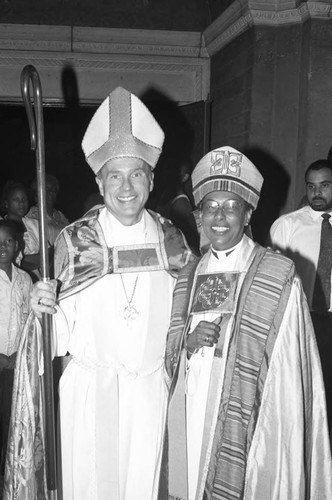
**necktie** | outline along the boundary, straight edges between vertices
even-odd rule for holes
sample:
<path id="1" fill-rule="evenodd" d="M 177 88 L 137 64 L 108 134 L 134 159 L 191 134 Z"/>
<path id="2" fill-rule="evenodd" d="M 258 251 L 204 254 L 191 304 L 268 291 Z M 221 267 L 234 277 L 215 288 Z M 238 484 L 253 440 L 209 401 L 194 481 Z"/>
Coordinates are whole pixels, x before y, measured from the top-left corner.
<path id="1" fill-rule="evenodd" d="M 332 256 L 332 228 L 329 222 L 331 215 L 325 212 L 322 216 L 321 234 L 320 251 L 318 260 L 316 277 L 314 289 L 312 306 L 314 311 L 327 311 L 330 306 L 331 280 Z"/>

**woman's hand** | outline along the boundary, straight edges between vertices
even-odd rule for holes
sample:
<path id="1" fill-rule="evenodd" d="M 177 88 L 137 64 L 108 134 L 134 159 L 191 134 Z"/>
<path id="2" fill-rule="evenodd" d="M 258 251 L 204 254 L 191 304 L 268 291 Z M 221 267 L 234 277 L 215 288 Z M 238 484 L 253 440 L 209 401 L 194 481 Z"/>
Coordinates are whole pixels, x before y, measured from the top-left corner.
<path id="1" fill-rule="evenodd" d="M 203 347 L 211 347 L 215 344 L 217 344 L 220 334 L 220 324 L 222 319 L 221 315 L 212 322 L 204 321 L 200 321 L 194 330 L 186 337 L 185 347 L 190 356 L 199 349 Z"/>
<path id="2" fill-rule="evenodd" d="M 55 307 L 56 303 L 56 298 L 57 280 L 51 280 L 46 282 L 43 281 L 39 281 L 34 284 L 30 296 L 30 304 L 33 311 L 35 315 L 40 319 L 43 313 L 54 314 L 56 311 Z"/>

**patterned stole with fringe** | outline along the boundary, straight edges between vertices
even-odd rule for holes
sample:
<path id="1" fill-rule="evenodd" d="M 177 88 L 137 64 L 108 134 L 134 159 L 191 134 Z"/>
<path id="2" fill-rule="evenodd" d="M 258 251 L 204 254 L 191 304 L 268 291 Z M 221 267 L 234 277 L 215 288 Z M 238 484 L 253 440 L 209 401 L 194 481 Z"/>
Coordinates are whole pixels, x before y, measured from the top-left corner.
<path id="1" fill-rule="evenodd" d="M 238 304 L 238 308 L 227 360 L 223 390 L 216 429 L 209 470 L 205 490 L 208 499 L 226 499 L 233 500 L 242 498 L 243 494 L 247 455 L 251 444 L 257 421 L 267 373 L 276 339 L 288 300 L 295 271 L 292 261 L 271 251 L 260 248 L 243 284 Z"/>
<path id="2" fill-rule="evenodd" d="M 242 499 L 243 493 L 247 455 L 249 451 L 259 412 L 266 377 L 274 345 L 287 303 L 295 272 L 293 263 L 281 255 L 256 245 L 256 254 L 243 283 L 239 298 L 227 356 L 225 375 L 223 387 L 203 498 L 214 500 L 220 499 L 237 500 Z M 177 364 L 179 360 L 189 299 L 190 288 L 197 264 L 187 266 L 180 274 L 174 297 L 172 320 L 166 353 L 166 365 L 168 373 L 172 380 L 171 388 L 175 385 L 177 376 Z"/>

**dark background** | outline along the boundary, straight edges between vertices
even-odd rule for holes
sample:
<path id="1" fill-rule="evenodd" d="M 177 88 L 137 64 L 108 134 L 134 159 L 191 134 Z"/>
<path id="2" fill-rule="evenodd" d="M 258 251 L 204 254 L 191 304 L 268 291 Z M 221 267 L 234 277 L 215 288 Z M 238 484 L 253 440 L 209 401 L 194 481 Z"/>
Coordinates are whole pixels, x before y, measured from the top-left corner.
<path id="1" fill-rule="evenodd" d="M 44 124 L 45 162 L 47 172 L 54 174 L 60 182 L 60 190 L 56 206 L 67 216 L 70 221 L 75 220 L 85 212 L 85 204 L 89 196 L 98 192 L 94 174 L 86 162 L 81 147 L 81 142 L 87 126 L 97 107 L 96 106 L 82 107 L 76 105 L 72 107 L 43 107 Z M 204 139 L 205 127 L 204 123 L 205 103 L 201 102 L 181 107 L 150 90 L 142 99 L 153 114 L 165 132 L 165 140 L 162 154 L 155 171 L 155 187 L 150 200 L 150 205 L 153 209 L 162 191 L 166 188 L 166 184 L 174 182 L 180 162 L 189 157 L 193 165 L 204 155 Z M 0 134 L 2 145 L 2 153 L 0 175 L 0 189 L 8 179 L 18 180 L 30 185 L 36 174 L 36 154 L 30 148 L 30 133 L 26 113 L 23 106 L 1 105 L 0 110 Z"/>

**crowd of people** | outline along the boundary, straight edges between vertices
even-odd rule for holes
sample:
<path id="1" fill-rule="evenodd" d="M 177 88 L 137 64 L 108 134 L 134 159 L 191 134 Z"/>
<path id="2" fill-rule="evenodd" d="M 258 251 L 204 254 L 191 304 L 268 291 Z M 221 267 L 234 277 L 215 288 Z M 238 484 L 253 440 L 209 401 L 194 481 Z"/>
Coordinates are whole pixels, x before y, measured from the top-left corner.
<path id="1" fill-rule="evenodd" d="M 54 356 L 71 355 L 59 382 L 59 441 L 58 498 L 65 500 L 277 500 L 327 500 L 332 498 L 331 411 L 332 300 L 331 296 L 332 240 L 332 163 L 323 159 L 309 166 L 305 174 L 306 202 L 302 208 L 277 220 L 271 229 L 269 246 L 264 247 L 254 242 L 250 228 L 251 217 L 258 205 L 264 179 L 256 167 L 244 154 L 230 146 L 220 146 L 207 153 L 189 173 L 186 165 L 174 197 L 160 198 L 161 214 L 145 208 L 154 185 L 154 171 L 163 147 L 164 132 L 139 98 L 119 86 L 103 101 L 88 126 L 81 144 L 86 160 L 95 175 L 102 203 L 90 208 L 79 220 L 71 223 L 54 207 L 59 186 L 54 176 L 46 176 L 47 214 L 47 234 L 52 264 L 52 281 L 39 280 L 38 207 L 29 207 L 29 191 L 20 183 L 9 182 L 3 191 L 2 206 L 4 220 L 0 221 L 0 378 L 1 467 L 4 474 L 4 500 L 48 498 L 46 474 L 47 453 L 43 425 L 42 372 L 40 319 L 44 313 L 52 315 L 52 351 Z M 187 193 L 184 186 L 189 180 L 193 192 Z"/>
<path id="2" fill-rule="evenodd" d="M 32 283 L 40 279 L 39 228 L 36 179 L 29 187 L 20 181 L 9 179 L 2 189 L 0 201 L 0 347 L 0 454 L 1 477 L 4 473 L 8 434 L 11 411 L 12 392 L 17 351 L 24 327 L 30 308 L 30 292 Z M 68 224 L 68 220 L 55 207 L 56 197 L 59 190 L 59 183 L 55 176 L 46 173 L 45 185 L 46 191 L 47 225 L 48 248 L 50 255 L 50 262 L 53 263 L 53 253 L 54 243 L 61 230 Z"/>
<path id="3" fill-rule="evenodd" d="M 0 217 L 14 221 L 16 229 L 18 241 L 18 249 L 15 258 L 16 264 L 29 273 L 35 282 L 40 277 L 39 232 L 39 218 L 37 200 L 37 184 L 35 178 L 29 187 L 23 183 L 15 180 L 8 180 L 5 185 L 1 193 L 0 210 Z M 55 208 L 56 201 L 59 190 L 59 183 L 56 177 L 51 174 L 45 174 L 45 189 L 47 228 L 47 244 L 51 258 L 50 261 L 53 262 L 53 252 L 55 240 L 63 228 L 67 226 L 69 222 L 62 212 Z"/>

